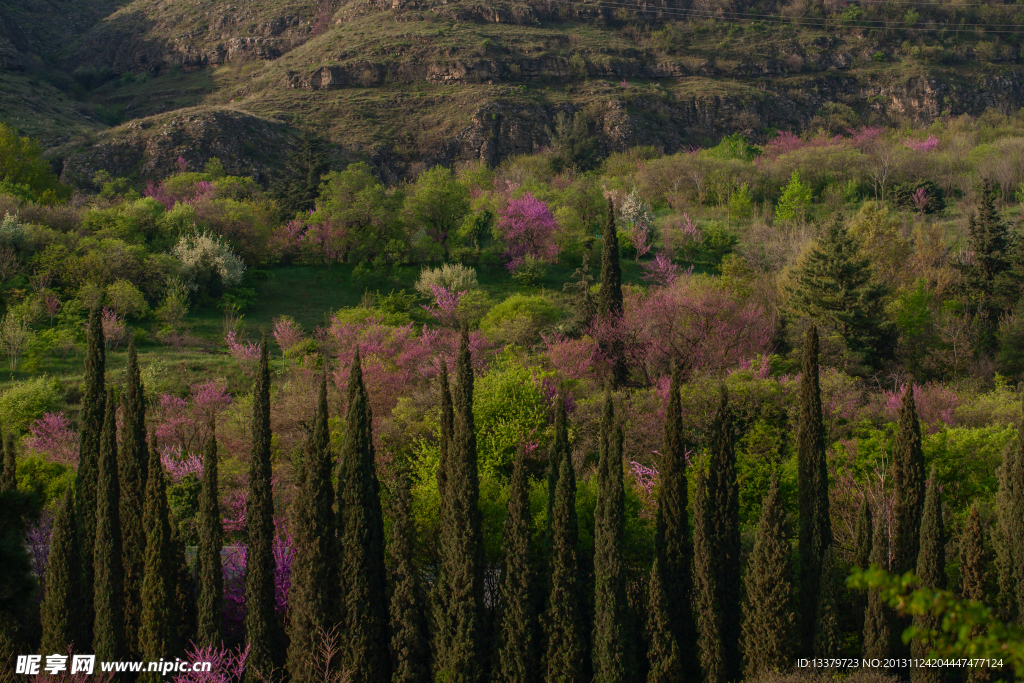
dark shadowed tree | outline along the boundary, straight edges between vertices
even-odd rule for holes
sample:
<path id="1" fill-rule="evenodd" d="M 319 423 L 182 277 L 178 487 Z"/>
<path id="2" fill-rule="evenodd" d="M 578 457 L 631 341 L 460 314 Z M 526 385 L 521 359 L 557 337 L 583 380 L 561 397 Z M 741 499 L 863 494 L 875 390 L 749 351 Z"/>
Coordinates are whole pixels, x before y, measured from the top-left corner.
<path id="1" fill-rule="evenodd" d="M 87 634 L 82 627 L 83 621 L 80 583 L 82 579 L 78 528 L 75 522 L 75 508 L 72 488 L 68 487 L 56 516 L 51 534 L 49 552 L 45 576 L 45 593 L 41 606 L 42 640 L 40 650 L 44 655 L 66 652 L 70 649 L 84 653 L 91 646 L 86 642 Z"/>
<path id="2" fill-rule="evenodd" d="M 122 427 L 120 431 L 118 458 L 118 471 L 120 482 L 120 515 L 123 555 L 126 647 L 129 654 L 138 655 L 141 612 L 141 591 L 145 554 L 145 531 L 142 521 L 148 452 L 145 416 L 145 394 L 133 339 L 129 344 L 124 386 L 120 396 Z"/>
<path id="3" fill-rule="evenodd" d="M 215 430 L 215 421 L 211 418 L 207 441 L 204 448 L 202 481 L 199 499 L 198 522 L 198 546 L 196 558 L 196 572 L 198 584 L 196 643 L 202 647 L 217 645 L 222 642 L 223 624 L 223 580 L 221 554 L 223 546 L 223 527 L 218 498 L 218 451 Z"/>
<path id="4" fill-rule="evenodd" d="M 94 548 L 94 576 L 95 616 L 93 634 L 93 650 L 99 660 L 108 661 L 123 659 L 125 655 L 125 629 L 121 526 L 119 514 L 120 504 L 116 423 L 116 405 L 112 388 L 107 390 L 105 418 L 101 436 L 98 482 L 96 536 Z"/>

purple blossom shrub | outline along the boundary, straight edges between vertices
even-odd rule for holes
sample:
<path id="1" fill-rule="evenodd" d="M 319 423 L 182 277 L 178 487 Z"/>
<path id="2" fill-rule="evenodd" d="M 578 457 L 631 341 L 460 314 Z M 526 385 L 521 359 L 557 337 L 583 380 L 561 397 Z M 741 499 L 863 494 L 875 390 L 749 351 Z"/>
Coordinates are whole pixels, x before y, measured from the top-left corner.
<path id="1" fill-rule="evenodd" d="M 172 679 L 173 683 L 242 683 L 245 665 L 249 650 L 248 644 L 243 648 L 230 649 L 223 646 L 218 647 L 214 646 L 199 647 L 193 643 L 185 655 L 185 660 L 193 664 L 198 663 L 211 663 L 210 672 L 197 672 L 193 671 L 177 675 Z"/>
<path id="2" fill-rule="evenodd" d="M 499 218 L 497 226 L 499 235 L 508 244 L 505 253 L 507 269 L 512 272 L 524 264 L 528 257 L 545 262 L 552 262 L 558 257 L 559 247 L 556 240 L 558 223 L 547 205 L 528 192 L 519 197 L 509 200 Z"/>
<path id="3" fill-rule="evenodd" d="M 676 264 L 672 263 L 671 259 L 663 252 L 658 252 L 652 261 L 642 263 L 641 267 L 646 273 L 642 276 L 644 280 L 660 286 L 670 286 L 679 277 L 682 272 L 682 268 Z M 693 271 L 693 265 L 690 265 L 689 272 Z"/>
<path id="4" fill-rule="evenodd" d="M 458 308 L 460 301 L 467 291 L 454 292 L 441 285 L 431 284 L 430 287 L 436 303 L 429 305 L 421 305 L 426 311 L 444 325 L 455 326 L 459 321 Z"/>
<path id="5" fill-rule="evenodd" d="M 937 137 L 931 134 L 924 140 L 919 140 L 909 137 L 903 139 L 902 144 L 908 149 L 916 151 L 929 152 L 934 150 L 938 147 L 939 141 Z"/>
<path id="6" fill-rule="evenodd" d="M 224 340 L 229 352 L 240 366 L 247 373 L 252 373 L 260 356 L 260 349 L 258 343 L 245 341 L 240 342 L 235 331 L 229 331 L 225 336 Z"/>
<path id="7" fill-rule="evenodd" d="M 29 452 L 41 456 L 50 461 L 74 467 L 78 460 L 78 435 L 71 427 L 71 422 L 62 411 L 54 413 L 45 413 L 42 418 L 36 420 L 29 427 L 30 434 L 24 440 L 24 445 Z"/>

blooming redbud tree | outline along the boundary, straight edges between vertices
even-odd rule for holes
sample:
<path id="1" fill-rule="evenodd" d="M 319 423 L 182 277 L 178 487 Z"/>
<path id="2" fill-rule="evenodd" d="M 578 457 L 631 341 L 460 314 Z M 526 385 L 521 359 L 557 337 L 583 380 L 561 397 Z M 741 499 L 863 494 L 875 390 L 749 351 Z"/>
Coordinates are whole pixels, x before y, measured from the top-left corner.
<path id="1" fill-rule="evenodd" d="M 505 256 L 508 269 L 514 271 L 531 257 L 537 260 L 553 262 L 560 250 L 556 239 L 558 224 L 547 204 L 539 200 L 529 193 L 525 193 L 521 197 L 509 200 L 498 222 L 498 232 L 507 245 Z"/>

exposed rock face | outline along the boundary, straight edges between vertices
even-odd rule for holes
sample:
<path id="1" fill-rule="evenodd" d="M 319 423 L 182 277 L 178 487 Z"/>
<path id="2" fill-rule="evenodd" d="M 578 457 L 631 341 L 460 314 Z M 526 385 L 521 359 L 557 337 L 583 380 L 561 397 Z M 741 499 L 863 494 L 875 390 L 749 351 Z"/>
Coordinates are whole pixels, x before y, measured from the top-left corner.
<path id="1" fill-rule="evenodd" d="M 19 52 L 11 41 L 0 36 L 0 69 L 15 70 L 23 71 L 26 68 Z"/>

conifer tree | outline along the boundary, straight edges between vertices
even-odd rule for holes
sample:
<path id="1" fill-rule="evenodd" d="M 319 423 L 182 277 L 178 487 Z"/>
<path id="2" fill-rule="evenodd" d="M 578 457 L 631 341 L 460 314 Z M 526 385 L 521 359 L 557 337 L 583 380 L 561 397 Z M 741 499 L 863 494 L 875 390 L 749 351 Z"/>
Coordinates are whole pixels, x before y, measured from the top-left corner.
<path id="1" fill-rule="evenodd" d="M 198 586 L 196 644 L 202 647 L 218 645 L 222 642 L 223 624 L 222 614 L 223 606 L 223 582 L 221 554 L 223 546 L 223 529 L 218 497 L 218 453 L 215 429 L 215 421 L 210 419 L 209 434 L 204 448 L 202 481 L 198 504 L 198 545 L 196 559 L 196 571 Z M 295 572 L 293 567 L 291 586 L 295 586 Z"/>
<path id="2" fill-rule="evenodd" d="M 897 437 L 893 457 L 894 506 L 893 513 L 895 528 L 892 551 L 894 572 L 901 573 L 914 569 L 920 544 L 919 537 L 925 499 L 925 473 L 921 433 L 915 406 L 912 386 L 908 384 L 904 391 L 899 416 Z"/>
<path id="3" fill-rule="evenodd" d="M 466 683 L 477 681 L 481 674 L 483 598 L 482 545 L 476 438 L 472 410 L 474 381 L 468 342 L 468 330 L 463 328 L 457 353 L 455 382 L 452 394 L 453 420 L 445 487 L 446 505 L 440 509 L 440 564 L 435 594 L 435 673 L 453 683 Z"/>
<path id="4" fill-rule="evenodd" d="M 140 651 L 142 659 L 153 661 L 177 655 L 179 651 L 178 632 L 180 606 L 176 599 L 175 591 L 177 582 L 172 535 L 164 474 L 156 443 L 151 442 L 143 519 L 146 535 L 146 549 L 144 573 L 141 594 L 141 618 Z M 155 683 L 160 680 L 160 675 L 145 672 L 140 679 L 148 683 Z"/>
<path id="5" fill-rule="evenodd" d="M 943 520 L 940 484 L 933 465 L 928 481 L 920 533 L 920 546 L 916 564 L 916 572 L 923 585 L 937 590 L 946 589 L 945 549 L 946 537 Z M 938 667 L 910 667 L 910 678 L 913 683 L 939 683 L 943 678 Z M 914 617 L 914 624 L 922 629 L 938 631 L 941 626 L 941 620 L 930 613 Z M 927 658 L 930 647 L 919 639 L 915 639 L 911 644 L 913 657 L 922 659 Z"/>
<path id="6" fill-rule="evenodd" d="M 773 474 L 769 490 L 763 501 L 761 515 L 745 581 L 747 601 L 743 607 L 742 644 L 745 657 L 744 676 L 750 680 L 767 673 L 783 671 L 791 665 L 797 627 L 792 608 L 793 593 L 791 575 L 790 547 L 786 537 L 785 516 L 780 496 L 777 472 Z"/>
<path id="7" fill-rule="evenodd" d="M 598 313 L 602 316 L 618 316 L 622 314 L 623 297 L 621 285 L 621 268 L 619 258 L 619 247 L 615 221 L 613 200 L 608 198 L 607 215 L 603 233 L 603 239 L 601 275 L 598 298 Z"/>
<path id="8" fill-rule="evenodd" d="M 548 473 L 547 518 L 547 528 L 546 543 L 550 546 L 551 527 L 555 497 L 562 459 L 569 456 L 569 450 L 567 420 L 565 408 L 564 391 L 560 386 L 557 395 L 555 405 L 554 434 L 549 450 L 548 461 Z"/>
<path id="9" fill-rule="evenodd" d="M 438 485 L 442 509 L 446 506 L 447 495 L 445 490 L 451 458 L 451 444 L 453 436 L 453 426 L 454 420 L 452 398 L 449 383 L 447 364 L 442 360 L 438 379 L 440 395 L 440 430 L 439 437 L 440 457 L 438 471 Z"/>
<path id="10" fill-rule="evenodd" d="M 287 669 L 292 683 L 312 683 L 316 674 L 309 654 L 315 651 L 318 632 L 331 628 L 333 605 L 331 600 L 337 580 L 333 568 L 336 521 L 333 512 L 334 494 L 332 483 L 333 455 L 331 451 L 328 423 L 327 382 L 325 371 L 321 376 L 317 406 L 313 419 L 313 430 L 306 447 L 299 494 L 293 505 L 293 536 L 296 549 L 292 564 L 288 606 L 290 613 L 288 628 L 289 639 Z"/>
<path id="11" fill-rule="evenodd" d="M 742 624 L 741 601 L 742 590 L 740 557 L 741 545 L 739 518 L 739 489 L 736 476 L 733 422 L 727 392 L 722 386 L 720 404 L 712 425 L 706 489 L 711 533 L 709 537 L 716 580 L 715 586 L 720 622 L 719 631 L 727 681 L 739 680 L 742 665 L 739 644 Z"/>
<path id="12" fill-rule="evenodd" d="M 9 433 L 1 437 L 4 445 L 3 452 L 3 462 L 0 468 L 0 493 L 17 491 L 16 460 L 16 456 L 13 437 L 13 433 Z"/>
<path id="13" fill-rule="evenodd" d="M 651 576 L 648 593 L 648 607 L 646 628 L 648 644 L 647 660 L 648 666 L 647 683 L 677 683 L 685 679 L 685 668 L 680 646 L 678 640 L 672 632 L 670 621 L 671 607 L 670 600 L 662 582 L 666 572 L 660 568 L 659 554 L 655 554 L 651 572 Z"/>
<path id="14" fill-rule="evenodd" d="M 16 657 L 29 652 L 29 631 L 34 629 L 22 627 L 35 620 L 32 612 L 35 602 L 36 579 L 33 575 L 27 547 L 25 541 L 26 525 L 27 496 L 14 490 L 0 490 L 0 587 L 0 667 L 0 671 L 14 672 L 16 665 Z"/>
<path id="15" fill-rule="evenodd" d="M 496 683 L 532 683 L 535 679 L 536 645 L 535 620 L 535 602 L 531 593 L 533 582 L 530 546 L 531 521 L 524 453 L 520 450 L 515 461 L 510 485 L 508 507 L 503 530 L 503 549 L 504 557 L 501 588 L 500 636 L 495 679 Z"/>
<path id="16" fill-rule="evenodd" d="M 840 594 L 843 578 L 832 546 L 828 545 L 822 564 L 822 570 L 818 596 L 813 649 L 815 657 L 824 658 L 834 658 L 840 656 L 843 643 L 840 612 Z"/>
<path id="17" fill-rule="evenodd" d="M 251 447 L 246 516 L 248 542 L 245 581 L 246 614 L 244 624 L 249 651 L 246 669 L 246 683 L 256 683 L 259 675 L 270 676 L 275 666 L 275 650 L 278 640 L 278 626 L 275 613 L 275 588 L 274 581 L 275 563 L 272 552 L 273 534 L 273 506 L 271 478 L 270 380 L 268 348 L 265 338 L 260 349 L 260 358 L 253 390 L 253 416 L 251 426 Z"/>
<path id="18" fill-rule="evenodd" d="M 82 592 L 79 598 L 82 606 L 83 624 L 91 643 L 91 633 L 94 616 L 93 607 L 94 576 L 93 569 L 97 497 L 98 470 L 100 442 L 105 412 L 105 346 L 100 308 L 96 307 L 91 311 L 87 333 L 87 349 L 80 425 L 79 462 L 76 478 L 75 502 L 81 552 Z"/>
<path id="19" fill-rule="evenodd" d="M 703 680 L 707 683 L 725 683 L 729 680 L 724 642 L 722 636 L 722 616 L 719 596 L 721 579 L 717 538 L 712 517 L 716 512 L 710 504 L 707 488 L 707 475 L 698 468 L 695 479 L 693 508 L 694 522 L 693 534 L 694 552 L 694 609 L 696 620 L 700 662 Z"/>
<path id="20" fill-rule="evenodd" d="M 142 519 L 148 452 L 146 427 L 144 390 L 134 341 L 130 341 L 124 387 L 120 395 L 122 423 L 117 465 L 120 482 L 120 502 L 119 511 L 123 551 L 126 650 L 137 657 L 141 614 L 141 590 L 145 553 L 145 532 Z"/>
<path id="21" fill-rule="evenodd" d="M 862 504 L 858 516 L 855 534 L 853 566 L 862 569 L 867 569 L 869 566 L 872 548 L 872 539 L 873 531 L 871 510 L 866 494 L 862 500 Z M 867 607 L 868 597 L 865 591 L 857 591 L 853 598 L 854 604 L 854 623 L 858 633 L 863 634 L 864 630 L 864 617 Z"/>
<path id="22" fill-rule="evenodd" d="M 594 679 L 597 683 L 619 683 L 633 679 L 631 654 L 629 646 L 630 636 L 626 623 L 628 608 L 626 597 L 625 570 L 622 554 L 624 515 L 624 494 L 622 460 L 623 434 L 621 427 L 614 424 L 614 412 L 610 391 L 606 391 L 601 429 L 597 482 L 598 492 L 595 513 L 594 543 L 595 547 L 594 571 L 595 591 L 595 625 L 593 641 L 593 657 Z"/>
<path id="23" fill-rule="evenodd" d="M 389 665 L 388 608 L 387 603 L 383 520 L 375 462 L 369 401 L 363 382 L 360 358 L 357 350 L 352 362 L 348 385 L 345 435 L 338 474 L 337 508 L 338 536 L 340 550 L 339 581 L 340 630 L 343 638 L 340 659 L 342 669 L 351 672 L 353 679 L 370 683 L 384 683 L 390 679 Z"/>
<path id="24" fill-rule="evenodd" d="M 993 533 L 999 591 L 999 606 L 1005 620 L 1016 620 L 1024 617 L 1024 438 L 1018 437 L 1016 446 L 1004 449 L 1001 467 L 997 470 L 998 488 L 996 495 L 996 527 Z M 1024 434 L 1024 412 L 1018 430 L 1018 434 Z"/>
<path id="25" fill-rule="evenodd" d="M 972 505 L 971 509 L 965 522 L 960 542 L 960 560 L 961 594 L 964 599 L 986 602 L 989 577 L 988 568 L 988 555 L 984 546 L 984 528 L 976 505 Z M 972 667 L 968 672 L 967 683 L 986 683 L 992 679 L 992 671 L 987 667 Z"/>
<path id="26" fill-rule="evenodd" d="M 404 472 L 399 475 L 395 494 L 389 551 L 391 563 L 390 628 L 391 635 L 390 648 L 392 667 L 391 683 L 425 683 L 429 682 L 429 645 L 427 637 L 423 593 L 417 577 L 414 561 L 414 527 L 411 508 L 412 504 L 408 474 Z"/>
<path id="27" fill-rule="evenodd" d="M 98 483 L 96 535 L 94 550 L 95 586 L 95 617 L 93 633 L 93 650 L 97 657 L 105 662 L 122 659 L 125 655 L 124 595 L 120 514 L 120 493 L 117 457 L 116 405 L 112 388 L 107 390 L 105 417 L 101 438 Z"/>
<path id="28" fill-rule="evenodd" d="M 175 603 L 177 607 L 174 626 L 173 639 L 181 648 L 195 641 L 196 633 L 197 607 L 196 603 L 197 593 L 193 575 L 186 558 L 186 543 L 181 531 L 181 524 L 175 515 L 169 514 L 169 521 L 171 532 L 171 564 Z"/>
<path id="29" fill-rule="evenodd" d="M 567 453 L 560 460 L 558 481 L 556 487 L 551 528 L 550 563 L 548 569 L 550 587 L 545 618 L 547 642 L 545 667 L 547 683 L 581 683 L 581 672 L 584 657 L 579 588 L 578 527 L 575 505 L 576 485 L 573 465 Z"/>
<path id="30" fill-rule="evenodd" d="M 51 534 L 49 553 L 45 576 L 45 594 L 40 608 L 42 629 L 41 655 L 64 654 L 70 649 L 83 653 L 90 648 L 82 621 L 81 586 L 81 552 L 78 536 L 78 527 L 75 521 L 75 508 L 72 488 L 68 487 L 56 516 Z"/>
<path id="31" fill-rule="evenodd" d="M 869 590 L 868 595 L 868 605 L 865 613 L 863 641 L 863 657 L 882 660 L 893 657 L 895 653 L 895 640 L 897 636 L 893 613 L 879 590 Z M 879 518 L 874 524 L 872 545 L 869 565 L 889 570 L 889 535 L 883 518 Z"/>
<path id="32" fill-rule="evenodd" d="M 693 582 L 691 564 L 693 555 L 688 516 L 688 496 L 686 468 L 686 448 L 684 440 L 680 394 L 681 371 L 674 365 L 671 377 L 664 429 L 664 438 L 659 471 L 658 507 L 656 514 L 654 548 L 656 561 L 651 569 L 660 573 L 657 577 L 652 576 L 652 589 L 656 578 L 660 590 L 665 593 L 666 618 L 670 636 L 674 638 L 683 669 L 690 676 L 699 676 L 700 666 L 696 659 L 695 636 L 696 632 L 691 605 Z"/>
<path id="33" fill-rule="evenodd" d="M 825 452 L 825 438 L 819 377 L 819 344 L 817 328 L 812 326 L 806 331 L 800 385 L 800 417 L 797 436 L 798 442 L 799 533 L 798 546 L 800 561 L 800 614 L 799 618 L 800 650 L 802 654 L 812 654 L 819 585 L 824 555 L 832 540 L 828 492 L 828 477 Z"/>
<path id="34" fill-rule="evenodd" d="M 791 292 L 791 306 L 796 314 L 837 333 L 844 339 L 849 350 L 858 356 L 861 362 L 875 364 L 891 356 L 895 346 L 894 326 L 888 320 L 884 309 L 887 287 L 874 281 L 869 260 L 859 256 L 859 246 L 855 238 L 849 234 L 841 218 L 837 218 L 827 226 L 823 235 L 801 262 L 796 275 L 796 286 Z"/>
<path id="35" fill-rule="evenodd" d="M 961 276 L 960 286 L 970 303 L 980 307 L 991 325 L 1005 308 L 1013 307 L 1014 299 L 1000 296 L 1001 288 L 1012 264 L 1012 244 L 1011 233 L 995 206 L 996 186 L 986 178 L 980 189 L 977 212 L 969 215 L 967 228 L 972 257 L 970 261 L 959 265 Z"/>

